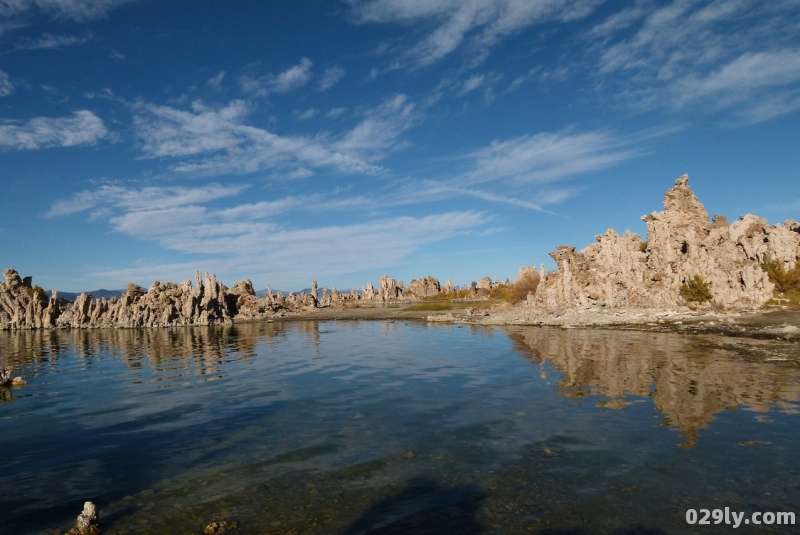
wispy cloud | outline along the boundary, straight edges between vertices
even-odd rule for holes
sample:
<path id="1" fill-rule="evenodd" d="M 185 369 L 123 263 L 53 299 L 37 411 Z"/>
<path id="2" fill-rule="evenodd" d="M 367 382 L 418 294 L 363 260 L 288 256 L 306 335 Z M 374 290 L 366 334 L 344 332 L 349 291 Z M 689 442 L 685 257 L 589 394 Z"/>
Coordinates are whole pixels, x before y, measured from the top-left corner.
<path id="1" fill-rule="evenodd" d="M 14 122 L 8 121 L 4 124 L 0 124 L 0 147 L 15 149 L 38 149 L 48 147 L 64 147 L 80 145 L 91 145 L 96 143 L 107 136 L 108 132 L 101 119 L 88 110 L 75 111 L 72 117 L 57 118 L 39 117 L 23 122 Z"/>
<path id="2" fill-rule="evenodd" d="M 52 15 L 58 18 L 68 18 L 78 21 L 84 21 L 103 17 L 110 11 L 116 7 L 133 0 L 1 0 L 0 5 L 0 18 L 4 18 L 22 15 L 32 11 L 37 11 Z"/>
<path id="3" fill-rule="evenodd" d="M 420 117 L 416 110 L 415 104 L 405 94 L 399 94 L 386 100 L 379 106 L 367 109 L 364 118 L 351 130 L 344 135 L 332 145 L 336 150 L 369 161 L 377 161 L 385 157 L 390 152 L 402 148 L 406 145 L 399 141 L 400 135 L 419 121 Z"/>
<path id="4" fill-rule="evenodd" d="M 756 0 L 678 0 L 665 4 L 655 4 L 642 0 L 608 17 L 589 34 L 596 42 L 595 49 L 599 54 L 599 73 L 609 83 L 625 84 L 621 94 L 635 107 L 652 108 L 667 105 L 678 109 L 695 106 L 708 110 L 729 110 L 751 123 L 796 110 L 800 105 L 800 57 L 796 37 L 800 31 L 800 6 L 794 1 L 761 2 Z"/>
<path id="5" fill-rule="evenodd" d="M 304 120 L 312 118 L 318 115 L 319 114 L 319 110 L 314 108 L 308 108 L 307 110 L 303 111 L 298 114 L 298 120 Z"/>
<path id="6" fill-rule="evenodd" d="M 236 149 L 245 143 L 251 133 L 250 128 L 240 124 L 249 111 L 244 101 L 234 100 L 221 109 L 212 109 L 203 105 L 201 101 L 195 101 L 192 105 L 192 111 L 185 111 L 165 106 L 159 106 L 140 102 L 135 105 L 136 114 L 134 120 L 137 134 L 142 141 L 144 154 L 148 157 L 180 157 Z"/>
<path id="7" fill-rule="evenodd" d="M 226 74 L 226 71 L 222 71 L 213 77 L 208 79 L 207 82 L 208 85 L 214 88 L 219 89 Z"/>
<path id="8" fill-rule="evenodd" d="M 640 131 L 630 136 L 620 136 L 607 131 L 547 133 L 497 140 L 482 148 L 453 158 L 467 163 L 463 172 L 434 179 L 412 180 L 402 183 L 382 202 L 390 206 L 442 201 L 459 197 L 469 197 L 541 212 L 553 213 L 546 207 L 560 203 L 577 195 L 583 189 L 579 186 L 562 186 L 560 182 L 583 175 L 589 175 L 645 154 L 650 150 L 653 141 L 675 133 L 683 128 L 679 125 Z"/>
<path id="9" fill-rule="evenodd" d="M 5 71 L 0 70 L 0 97 L 10 96 L 14 91 L 14 86 L 11 81 L 9 76 Z"/>
<path id="10" fill-rule="evenodd" d="M 117 186 L 107 186 L 85 191 L 54 204 L 46 216 L 62 216 L 107 207 L 95 220 L 104 219 L 114 231 L 138 239 L 157 242 L 164 249 L 197 255 L 206 255 L 194 266 L 203 269 L 210 267 L 222 271 L 247 272 L 250 277 L 300 276 L 304 279 L 327 274 L 337 274 L 395 265 L 422 246 L 448 239 L 477 229 L 491 220 L 481 212 L 459 211 L 412 217 L 379 218 L 351 224 L 339 224 L 310 227 L 289 226 L 282 214 L 310 211 L 317 212 L 373 207 L 371 200 L 360 197 L 338 197 L 334 195 L 314 195 L 240 204 L 221 208 L 212 206 L 213 201 L 238 195 L 245 188 L 217 185 L 193 188 L 171 187 L 128 188 Z M 141 276 L 141 268 L 102 272 L 99 276 L 112 278 Z M 162 278 L 171 273 L 162 266 L 153 266 L 155 276 Z M 184 270 L 185 263 L 172 266 Z M 358 250 L 358 255 L 341 253 Z"/>
<path id="11" fill-rule="evenodd" d="M 333 108 L 328 111 L 325 115 L 326 117 L 331 119 L 339 117 L 344 114 L 347 110 L 346 108 L 342 107 L 336 107 L 338 108 Z"/>
<path id="12" fill-rule="evenodd" d="M 190 188 L 182 187 L 146 187 L 138 189 L 112 185 L 103 185 L 94 190 L 86 190 L 70 197 L 55 202 L 44 216 L 49 217 L 65 216 L 93 209 L 99 206 L 111 206 L 125 211 L 138 212 L 153 210 L 164 210 L 216 200 L 223 198 L 235 196 L 247 189 L 247 185 L 225 186 L 217 184 L 212 184 L 207 186 Z"/>
<path id="13" fill-rule="evenodd" d="M 460 89 L 458 92 L 458 96 L 462 96 L 483 86 L 485 81 L 485 75 L 476 73 L 472 75 L 466 80 L 462 84 Z"/>
<path id="14" fill-rule="evenodd" d="M 236 100 L 219 109 L 209 108 L 197 100 L 192 104 L 191 111 L 139 102 L 134 105 L 136 114 L 134 124 L 146 158 L 179 158 L 183 160 L 173 166 L 173 171 L 209 174 L 250 173 L 267 169 L 274 169 L 290 172 L 299 168 L 329 168 L 344 172 L 379 175 L 385 171 L 375 163 L 403 146 L 400 134 L 415 123 L 414 105 L 403 95 L 398 95 L 373 108 L 365 108 L 363 119 L 352 129 L 338 135 L 322 134 L 315 137 L 285 137 L 245 123 L 249 107 L 242 101 Z"/>
<path id="15" fill-rule="evenodd" d="M 356 21 L 360 23 L 389 23 L 434 25 L 435 29 L 405 52 L 406 61 L 417 66 L 430 65 L 453 53 L 461 47 L 468 47 L 471 51 L 471 64 L 476 57 L 486 59 L 489 49 L 502 40 L 526 28 L 549 21 L 565 22 L 586 17 L 604 0 L 541 0 L 537 1 L 503 0 L 435 0 L 415 1 L 393 0 L 349 0 Z"/>
<path id="16" fill-rule="evenodd" d="M 264 97 L 274 93 L 283 94 L 299 88 L 307 84 L 313 77 L 312 68 L 313 64 L 308 58 L 302 58 L 298 64 L 278 74 L 271 74 L 256 78 L 249 76 L 243 76 L 241 80 L 242 88 L 246 93 L 258 97 Z"/>
<path id="17" fill-rule="evenodd" d="M 320 81 L 319 88 L 320 91 L 325 91 L 329 89 L 342 80 L 345 75 L 345 69 L 338 67 L 333 67 L 325 70 L 322 77 Z"/>
<path id="18" fill-rule="evenodd" d="M 95 37 L 91 32 L 80 36 L 70 35 L 56 35 L 47 33 L 43 33 L 38 39 L 33 39 L 25 38 L 19 41 L 15 46 L 15 50 L 59 49 L 58 48 L 81 45 L 86 43 Z"/>
<path id="19" fill-rule="evenodd" d="M 596 131 L 594 132 L 572 134 L 543 133 L 516 137 L 500 141 L 494 141 L 488 146 L 466 156 L 472 163 L 470 171 L 459 177 L 459 182 L 473 184 L 496 181 L 509 181 L 513 183 L 545 183 L 580 174 L 601 170 L 641 154 L 641 147 L 637 147 L 632 140 L 621 138 L 608 132 Z"/>
<path id="20" fill-rule="evenodd" d="M 793 111 L 800 106 L 800 50 L 780 50 L 773 52 L 744 54 L 705 76 L 701 77 L 689 75 L 675 83 L 673 90 L 675 104 L 681 106 L 694 102 L 708 103 L 717 108 L 727 108 L 747 103 L 742 113 L 756 122 Z"/>

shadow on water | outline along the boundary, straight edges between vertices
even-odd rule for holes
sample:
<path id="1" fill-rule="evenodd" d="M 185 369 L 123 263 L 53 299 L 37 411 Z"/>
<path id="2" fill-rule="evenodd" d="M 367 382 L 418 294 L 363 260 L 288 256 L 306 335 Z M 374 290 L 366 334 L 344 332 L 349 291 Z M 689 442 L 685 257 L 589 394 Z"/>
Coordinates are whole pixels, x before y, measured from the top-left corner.
<path id="1" fill-rule="evenodd" d="M 414 481 L 404 490 L 380 501 L 369 509 L 340 535 L 393 534 L 462 534 L 466 535 L 486 533 L 476 516 L 477 512 L 485 498 L 485 494 L 478 488 L 467 486 L 452 488 L 441 487 L 434 482 L 426 479 L 419 479 Z"/>

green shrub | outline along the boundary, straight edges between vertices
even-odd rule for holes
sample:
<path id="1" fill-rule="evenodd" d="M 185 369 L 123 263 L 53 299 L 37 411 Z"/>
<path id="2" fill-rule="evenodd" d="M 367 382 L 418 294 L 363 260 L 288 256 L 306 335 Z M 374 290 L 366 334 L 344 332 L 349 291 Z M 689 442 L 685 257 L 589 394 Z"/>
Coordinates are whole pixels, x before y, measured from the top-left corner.
<path id="1" fill-rule="evenodd" d="M 785 269 L 782 262 L 776 259 L 765 258 L 761 265 L 762 269 L 767 273 L 770 279 L 775 285 L 775 291 L 784 294 L 795 294 L 800 293 L 800 262 L 796 262 L 794 268 L 790 270 Z"/>
<path id="2" fill-rule="evenodd" d="M 704 302 L 709 301 L 714 297 L 707 282 L 702 279 L 698 274 L 693 277 L 688 279 L 680 288 L 680 293 L 687 301 L 694 302 Z"/>
<path id="3" fill-rule="evenodd" d="M 44 290 L 38 285 L 34 285 L 33 287 L 28 289 L 28 295 L 33 299 L 37 299 L 40 301 L 47 301 L 48 298 Z"/>

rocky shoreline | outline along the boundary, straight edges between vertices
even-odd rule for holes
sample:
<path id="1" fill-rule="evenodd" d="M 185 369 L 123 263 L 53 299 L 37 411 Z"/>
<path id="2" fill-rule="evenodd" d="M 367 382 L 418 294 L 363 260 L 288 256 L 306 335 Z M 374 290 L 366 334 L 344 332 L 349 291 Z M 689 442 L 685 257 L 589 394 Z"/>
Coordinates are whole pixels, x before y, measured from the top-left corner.
<path id="1" fill-rule="evenodd" d="M 397 314 L 429 321 L 505 325 L 607 326 L 640 325 L 661 328 L 686 322 L 715 321 L 733 322 L 743 315 L 758 314 L 775 296 L 776 284 L 764 266 L 768 262 L 784 273 L 797 269 L 800 258 L 800 223 L 792 221 L 770 226 L 765 219 L 750 214 L 729 225 L 723 215 L 711 217 L 689 187 L 686 174 L 665 194 L 664 211 L 643 216 L 647 226 L 647 241 L 634 233 L 609 230 L 581 252 L 570 246 L 560 246 L 551 255 L 559 267 L 550 273 L 523 266 L 514 284 L 485 277 L 467 287 L 455 288 L 449 279 L 443 286 L 433 276 L 412 280 L 409 285 L 384 275 L 376 289 L 370 282 L 348 293 L 319 288 L 315 279 L 309 293 L 274 293 L 269 285 L 263 298 L 257 295 L 249 278 L 227 288 L 212 274 L 196 272 L 194 284 L 188 280 L 178 284 L 155 281 L 148 290 L 130 283 L 121 298 L 95 299 L 85 292 L 71 302 L 59 298 L 56 291 L 48 298 L 42 290 L 10 268 L 4 272 L 6 282 L 0 282 L 0 330 L 53 328 L 156 327 L 225 324 L 237 321 L 274 320 L 285 318 L 391 317 L 396 313 L 385 307 L 434 300 L 466 308 L 439 314 Z M 470 309 L 471 302 L 489 300 L 493 291 L 507 296 L 524 289 L 522 302 Z M 352 314 L 353 309 L 372 309 L 369 313 Z"/>

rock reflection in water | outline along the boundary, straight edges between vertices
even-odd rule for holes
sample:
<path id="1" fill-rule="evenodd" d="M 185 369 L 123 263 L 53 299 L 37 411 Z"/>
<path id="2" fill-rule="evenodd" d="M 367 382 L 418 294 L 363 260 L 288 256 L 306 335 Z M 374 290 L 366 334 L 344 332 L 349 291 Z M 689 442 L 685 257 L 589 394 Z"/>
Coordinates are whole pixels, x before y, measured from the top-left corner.
<path id="1" fill-rule="evenodd" d="M 117 357 L 130 369 L 148 366 L 156 373 L 168 373 L 171 378 L 186 376 L 224 376 L 224 366 L 226 362 L 256 358 L 256 345 L 265 342 L 269 351 L 292 330 L 305 332 L 314 348 L 319 349 L 319 322 L 303 322 L 277 323 L 254 322 L 234 325 L 181 327 L 154 329 L 93 329 L 16 331 L 0 337 L 0 365 L 9 365 L 17 368 L 25 366 L 35 375 L 58 371 L 60 356 L 66 355 L 88 367 L 97 356 L 109 353 Z"/>
<path id="2" fill-rule="evenodd" d="M 543 328 L 508 328 L 508 335 L 515 342 L 516 348 L 538 364 L 549 363 L 564 376 L 558 383 L 560 393 L 566 397 L 582 397 L 588 394 L 602 395 L 611 399 L 598 402 L 599 406 L 613 409 L 628 406 L 624 398 L 630 395 L 653 398 L 654 406 L 664 415 L 664 423 L 678 428 L 685 438 L 684 447 L 691 448 L 696 444 L 700 430 L 705 428 L 723 410 L 735 410 L 741 406 L 756 412 L 776 411 L 797 413 L 800 409 L 800 372 L 796 361 L 768 362 L 743 356 L 744 348 L 737 350 L 723 347 L 713 338 L 688 335 L 641 332 Z"/>

